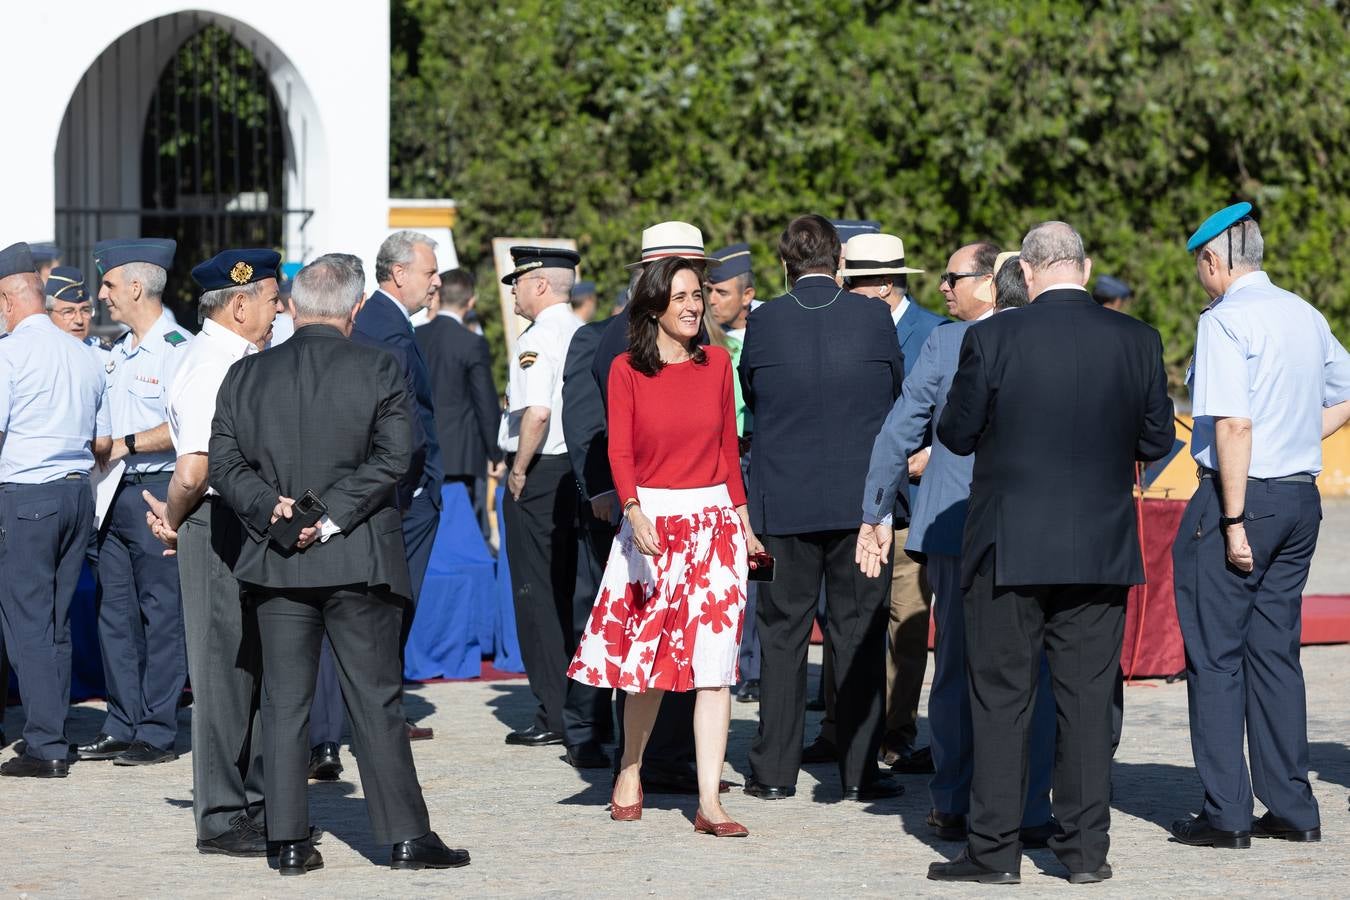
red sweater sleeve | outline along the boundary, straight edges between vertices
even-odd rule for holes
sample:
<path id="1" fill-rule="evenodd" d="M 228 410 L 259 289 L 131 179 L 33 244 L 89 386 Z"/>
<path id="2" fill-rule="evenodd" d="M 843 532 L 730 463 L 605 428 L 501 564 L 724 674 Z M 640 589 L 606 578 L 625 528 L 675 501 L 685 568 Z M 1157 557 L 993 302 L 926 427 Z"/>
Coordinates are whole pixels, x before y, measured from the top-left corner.
<path id="1" fill-rule="evenodd" d="M 628 364 L 626 354 L 617 358 L 611 366 L 608 381 L 608 454 L 613 482 L 621 504 L 637 498 L 636 485 L 636 470 L 634 454 L 635 373 Z"/>
<path id="2" fill-rule="evenodd" d="M 726 486 L 733 506 L 738 507 L 747 503 L 740 461 L 738 437 L 737 433 L 734 388 L 732 380 L 735 376 L 731 364 L 729 355 L 724 355 L 723 374 L 721 385 L 721 394 L 723 417 L 721 452 L 725 462 L 727 474 Z"/>

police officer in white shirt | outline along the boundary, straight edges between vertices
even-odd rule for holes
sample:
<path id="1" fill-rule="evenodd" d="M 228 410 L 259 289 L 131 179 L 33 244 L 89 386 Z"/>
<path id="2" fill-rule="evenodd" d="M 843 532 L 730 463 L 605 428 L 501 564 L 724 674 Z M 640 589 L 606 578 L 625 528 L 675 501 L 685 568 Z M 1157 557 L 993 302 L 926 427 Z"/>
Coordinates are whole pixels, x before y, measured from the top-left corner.
<path id="1" fill-rule="evenodd" d="M 263 794 L 261 721 L 257 702 L 258 648 L 253 637 L 258 632 L 253 607 L 244 602 L 232 571 L 245 535 L 238 517 L 207 484 L 209 445 L 217 395 L 228 370 L 237 361 L 268 346 L 279 305 L 277 278 L 280 254 L 266 249 L 228 249 L 193 268 L 192 277 L 203 290 L 198 302 L 203 328 L 183 355 L 168 396 L 168 419 L 177 460 L 165 503 L 145 492 L 152 531 L 169 547 L 177 550 L 189 674 L 194 692 L 192 715 L 193 807 L 199 852 L 261 857 L 266 851 Z"/>
<path id="2" fill-rule="evenodd" d="M 1320 840 L 1319 809 L 1309 785 L 1305 686 L 1299 661 L 1301 600 L 1319 531 L 1321 508 L 1315 478 L 1322 468 L 1321 442 L 1350 418 L 1350 358 L 1319 311 L 1296 295 L 1273 285 L 1263 266 L 1263 239 L 1249 203 L 1238 203 L 1210 216 L 1190 238 L 1199 280 L 1213 302 L 1200 317 L 1194 361 L 1188 376 L 1195 424 L 1190 448 L 1200 468 L 1200 483 L 1183 516 L 1173 548 L 1176 607 L 1185 645 L 1192 750 L 1205 795 L 1199 816 L 1172 823 L 1172 836 L 1186 844 L 1244 849 L 1254 836 L 1303 842 Z M 1268 811 L 1253 821 L 1253 792 Z M 1244 732 L 1250 752 L 1250 776 L 1243 750 Z"/>
<path id="3" fill-rule="evenodd" d="M 508 407 L 499 436 L 509 470 L 503 511 L 508 557 L 521 653 L 531 689 L 539 703 L 534 720 L 527 728 L 507 734 L 506 743 L 531 747 L 563 743 L 563 709 L 569 692 L 565 673 L 575 646 L 573 612 L 570 601 L 574 592 L 577 490 L 562 429 L 562 379 L 569 341 L 583 323 L 572 313 L 569 301 L 579 254 L 565 249 L 519 246 L 510 249 L 516 268 L 502 279 L 513 288 L 516 312 L 533 322 L 519 337 L 509 371 Z"/>
<path id="4" fill-rule="evenodd" d="M 77 748 L 81 760 L 113 760 L 119 765 L 142 765 L 174 760 L 178 701 L 187 674 L 177 566 L 146 526 L 142 490 L 164 498 L 175 462 L 167 419 L 166 400 L 176 369 L 190 343 L 190 334 L 175 324 L 162 305 L 162 297 L 176 245 L 171 239 L 128 239 L 100 241 L 93 250 L 101 281 L 99 293 L 113 320 L 131 329 L 114 343 L 107 366 L 107 396 L 114 439 L 111 460 L 125 463 L 120 485 L 104 520 L 98 542 L 98 573 L 102 594 L 98 623 L 108 701 L 108 715 L 96 740 Z"/>
<path id="5" fill-rule="evenodd" d="M 88 475 L 94 463 L 93 439 L 98 430 L 103 393 L 102 377 L 93 358 L 76 340 L 56 327 L 45 314 L 44 292 L 28 245 L 20 243 L 0 251 L 0 310 L 12 334 L 0 343 L 0 632 L 11 653 L 23 692 L 26 717 L 24 753 L 0 765 L 0 774 L 16 777 L 66 777 L 69 749 L 64 728 L 71 676 L 70 609 L 94 513 Z M 9 672 L 0 658 L 0 685 L 7 686 Z"/>

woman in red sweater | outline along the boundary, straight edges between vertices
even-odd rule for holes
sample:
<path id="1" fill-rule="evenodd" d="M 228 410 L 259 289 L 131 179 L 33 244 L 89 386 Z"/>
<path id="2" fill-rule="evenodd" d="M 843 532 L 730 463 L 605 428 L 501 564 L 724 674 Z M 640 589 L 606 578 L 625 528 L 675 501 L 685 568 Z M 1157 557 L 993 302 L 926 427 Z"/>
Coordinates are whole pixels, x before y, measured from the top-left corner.
<path id="1" fill-rule="evenodd" d="M 592 616 L 567 674 L 582 683 L 629 691 L 624 717 L 625 750 L 612 797 L 611 818 L 630 821 L 641 817 L 642 796 L 639 772 L 643 753 L 664 692 L 697 690 L 694 723 L 700 801 L 694 829 L 719 836 L 745 836 L 748 831 L 730 819 L 721 805 L 719 791 L 730 720 L 730 687 L 735 680 L 748 573 L 747 553 L 764 550 L 750 528 L 738 453 L 730 356 L 724 349 L 697 344 L 704 308 L 700 271 L 690 259 L 672 258 L 652 263 L 639 279 L 630 308 L 629 351 L 614 361 L 608 381 L 609 460 L 626 519 L 614 541 Z"/>

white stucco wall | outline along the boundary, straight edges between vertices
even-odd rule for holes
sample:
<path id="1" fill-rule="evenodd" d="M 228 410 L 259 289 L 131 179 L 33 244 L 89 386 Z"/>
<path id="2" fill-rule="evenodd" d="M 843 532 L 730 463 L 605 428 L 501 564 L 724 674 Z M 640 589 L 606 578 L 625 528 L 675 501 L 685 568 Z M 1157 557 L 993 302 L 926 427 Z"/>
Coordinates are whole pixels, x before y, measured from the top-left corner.
<path id="1" fill-rule="evenodd" d="M 123 35 L 158 17 L 190 12 L 237 32 L 242 42 L 257 39 L 259 62 L 265 64 L 286 116 L 296 173 L 287 183 L 287 206 L 315 210 L 300 247 L 297 236 L 288 234 L 288 255 L 306 260 L 325 252 L 341 250 L 362 256 L 371 271 L 376 249 L 388 230 L 389 108 L 389 9 L 387 0 L 367 0 L 343 5 L 293 0 L 214 0 L 210 10 L 171 0 L 54 0 L 43 3 L 6 4 L 6 51 L 0 54 L 0 93 L 12 117 L 21 111 L 28 125 L 21 129 L 11 117 L 10 137 L 0 145 L 0 247 L 19 240 L 44 240 L 55 235 L 57 143 L 65 111 L 86 70 Z M 122 132 L 139 140 L 146 109 L 129 108 Z M 166 41 L 154 58 L 138 65 L 147 72 L 161 68 L 178 45 Z M 122 71 L 135 71 L 137 62 L 126 58 L 123 44 Z"/>

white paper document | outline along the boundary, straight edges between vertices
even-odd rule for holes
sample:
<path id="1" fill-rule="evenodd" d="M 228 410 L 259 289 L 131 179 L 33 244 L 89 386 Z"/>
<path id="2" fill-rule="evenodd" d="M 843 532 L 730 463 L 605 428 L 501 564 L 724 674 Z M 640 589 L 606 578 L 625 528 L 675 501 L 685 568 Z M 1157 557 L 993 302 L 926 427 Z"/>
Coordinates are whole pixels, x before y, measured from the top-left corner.
<path id="1" fill-rule="evenodd" d="M 90 483 L 94 495 L 95 515 L 95 525 L 96 529 L 100 528 L 110 508 L 125 469 L 125 464 L 124 460 L 118 460 L 105 471 L 101 471 L 97 465 L 92 469 Z"/>

